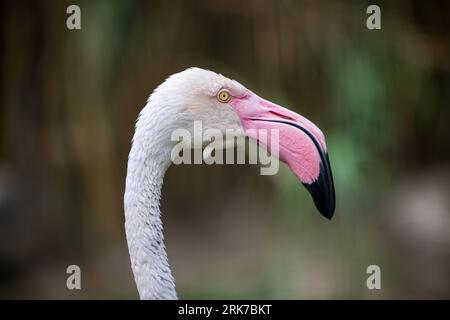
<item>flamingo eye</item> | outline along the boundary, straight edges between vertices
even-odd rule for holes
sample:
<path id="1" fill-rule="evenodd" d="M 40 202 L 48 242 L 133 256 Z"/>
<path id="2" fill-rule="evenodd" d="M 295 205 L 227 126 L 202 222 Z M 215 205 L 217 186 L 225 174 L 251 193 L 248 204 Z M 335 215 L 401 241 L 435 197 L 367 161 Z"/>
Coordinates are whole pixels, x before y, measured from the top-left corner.
<path id="1" fill-rule="evenodd" d="M 217 98 L 219 102 L 224 103 L 228 102 L 231 98 L 231 95 L 229 91 L 225 89 L 221 89 L 217 94 Z"/>

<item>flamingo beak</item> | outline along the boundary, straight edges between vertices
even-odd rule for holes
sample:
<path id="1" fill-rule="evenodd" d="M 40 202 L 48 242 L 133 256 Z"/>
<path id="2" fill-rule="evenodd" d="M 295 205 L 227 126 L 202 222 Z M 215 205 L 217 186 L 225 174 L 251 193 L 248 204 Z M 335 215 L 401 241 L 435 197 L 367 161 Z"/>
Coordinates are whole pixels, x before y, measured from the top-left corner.
<path id="1" fill-rule="evenodd" d="M 277 130 L 279 139 L 278 148 L 278 154 L 281 161 L 285 162 L 310 193 L 319 212 L 328 219 L 332 219 L 335 209 L 335 194 L 332 174 L 324 136 L 320 129 L 307 119 L 298 114 L 264 99 L 249 91 L 244 97 L 231 99 L 230 103 L 240 117 L 241 123 L 247 135 L 265 146 L 270 153 L 273 148 L 270 143 L 273 129 Z M 268 139 L 261 142 L 260 129 L 265 131 Z"/>

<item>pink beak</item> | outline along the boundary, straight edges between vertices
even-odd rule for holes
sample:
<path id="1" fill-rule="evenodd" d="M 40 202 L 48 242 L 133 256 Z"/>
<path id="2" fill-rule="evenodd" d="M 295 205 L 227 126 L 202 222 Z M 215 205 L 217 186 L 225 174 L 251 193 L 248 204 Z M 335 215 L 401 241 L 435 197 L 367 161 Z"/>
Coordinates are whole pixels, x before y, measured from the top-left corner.
<path id="1" fill-rule="evenodd" d="M 324 135 L 317 126 L 307 119 L 294 112 L 261 98 L 249 90 L 244 97 L 234 98 L 229 102 L 235 110 L 240 118 L 243 127 L 247 135 L 265 146 L 269 152 L 274 148 L 270 145 L 272 129 L 277 130 L 279 141 L 278 150 L 280 160 L 286 163 L 310 193 L 319 212 L 327 218 L 331 219 L 335 209 L 335 194 L 332 174 L 327 152 Z M 262 128 L 267 135 L 266 141 L 261 141 L 259 133 Z"/>

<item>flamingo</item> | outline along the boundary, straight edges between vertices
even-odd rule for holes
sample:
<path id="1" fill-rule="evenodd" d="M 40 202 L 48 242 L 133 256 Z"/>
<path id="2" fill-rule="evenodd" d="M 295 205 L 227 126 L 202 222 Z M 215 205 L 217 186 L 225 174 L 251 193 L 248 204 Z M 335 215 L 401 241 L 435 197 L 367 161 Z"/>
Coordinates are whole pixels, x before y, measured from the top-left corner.
<path id="1" fill-rule="evenodd" d="M 178 299 L 165 248 L 160 208 L 161 190 L 165 173 L 171 163 L 171 153 L 174 143 L 171 139 L 171 131 L 180 128 L 191 130 L 194 121 L 202 120 L 204 128 L 216 128 L 223 132 L 227 129 L 241 130 L 252 139 L 258 141 L 259 137 L 250 129 L 277 129 L 279 133 L 279 159 L 286 163 L 293 173 L 310 193 L 319 212 L 328 219 L 332 218 L 335 208 L 335 197 L 333 181 L 324 135 L 312 122 L 296 113 L 260 97 L 236 81 L 211 71 L 198 68 L 189 68 L 167 78 L 149 97 L 137 120 L 128 161 L 124 199 L 125 229 L 132 269 L 139 294 L 141 299 Z"/>

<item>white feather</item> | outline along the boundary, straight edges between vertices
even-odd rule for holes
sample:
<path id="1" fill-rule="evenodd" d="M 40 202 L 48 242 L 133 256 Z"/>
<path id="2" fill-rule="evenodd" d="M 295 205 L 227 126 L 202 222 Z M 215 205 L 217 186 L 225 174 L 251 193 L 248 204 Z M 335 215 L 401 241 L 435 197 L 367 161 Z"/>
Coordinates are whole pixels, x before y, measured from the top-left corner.
<path id="1" fill-rule="evenodd" d="M 222 88 L 227 88 L 233 95 L 240 96 L 244 95 L 247 89 L 237 82 L 210 71 L 197 68 L 191 68 L 182 72 L 172 75 L 151 94 L 146 105 L 142 110 L 138 118 L 129 156 L 124 199 L 125 219 L 125 227 L 132 267 L 139 294 L 141 299 L 177 299 L 174 282 L 169 265 L 164 244 L 163 230 L 160 209 L 160 198 L 164 175 L 171 163 L 170 158 L 170 153 L 173 143 L 170 139 L 171 133 L 176 129 L 183 128 L 191 131 L 195 120 L 201 120 L 204 129 L 213 128 L 220 129 L 224 134 L 226 129 L 242 129 L 239 118 L 230 106 L 217 101 L 216 94 Z"/>

